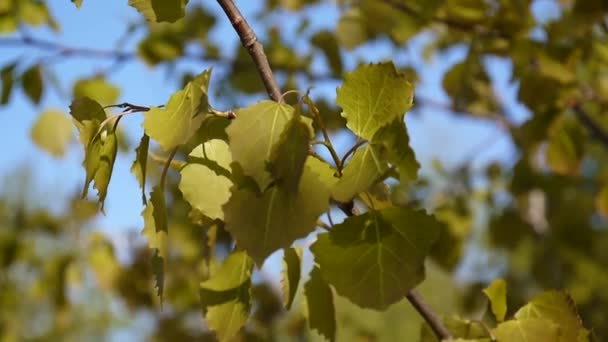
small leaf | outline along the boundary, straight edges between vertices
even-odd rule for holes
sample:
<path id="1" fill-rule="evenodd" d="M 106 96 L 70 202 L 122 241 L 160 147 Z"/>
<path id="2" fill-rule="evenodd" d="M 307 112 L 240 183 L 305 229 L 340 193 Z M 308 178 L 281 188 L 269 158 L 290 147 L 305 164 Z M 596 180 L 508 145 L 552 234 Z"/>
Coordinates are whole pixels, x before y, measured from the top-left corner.
<path id="1" fill-rule="evenodd" d="M 347 202 L 360 193 L 366 190 L 377 182 L 382 175 L 388 170 L 388 165 L 385 160 L 386 150 L 384 146 L 376 144 L 372 144 L 356 151 L 353 157 L 343 170 L 343 175 L 338 181 L 332 189 L 332 197 L 339 202 Z"/>
<path id="2" fill-rule="evenodd" d="M 416 179 L 420 165 L 416 159 L 414 152 L 409 145 L 409 137 L 402 117 L 400 117 L 382 128 L 376 133 L 372 141 L 374 143 L 380 143 L 384 145 L 387 151 L 386 156 L 387 161 L 398 168 L 401 183 L 405 184 Z"/>
<path id="3" fill-rule="evenodd" d="M 292 247 L 284 250 L 283 267 L 281 282 L 283 291 L 283 303 L 288 311 L 291 307 L 298 288 L 298 283 L 301 277 L 301 266 L 302 252 L 301 248 L 296 247 Z"/>
<path id="4" fill-rule="evenodd" d="M 152 260 L 153 272 L 155 279 L 155 286 L 162 305 L 164 289 L 164 268 L 167 258 L 168 246 L 167 241 L 168 227 L 166 213 L 166 207 L 164 195 L 161 189 L 156 185 L 151 192 L 150 200 L 143 211 L 142 215 L 144 222 L 144 226 L 142 234 L 147 239 L 149 248 L 154 250 L 154 256 Z"/>
<path id="5" fill-rule="evenodd" d="M 200 295 L 203 314 L 209 326 L 217 335 L 218 341 L 229 341 L 243 327 L 249 317 L 250 307 L 250 299 L 251 275 L 253 268 L 253 262 L 244 251 L 231 253 L 218 270 L 212 275 L 210 279 L 200 284 Z"/>
<path id="6" fill-rule="evenodd" d="M 498 322 L 503 322 L 507 311 L 506 292 L 506 283 L 504 279 L 497 279 L 491 283 L 488 287 L 483 290 L 484 293 L 488 298 L 490 302 L 492 311 Z"/>
<path id="7" fill-rule="evenodd" d="M 8 65 L 3 68 L 0 72 L 0 78 L 2 82 L 2 91 L 0 99 L 0 104 L 7 104 L 10 99 L 10 97 L 14 83 L 14 70 L 17 65 L 17 62 Z"/>
<path id="8" fill-rule="evenodd" d="M 213 139 L 193 149 L 189 156 L 195 159 L 194 162 L 188 163 L 181 171 L 181 179 L 179 184 L 179 188 L 190 205 L 198 210 L 203 214 L 210 218 L 224 220 L 224 214 L 221 207 L 229 200 L 231 194 L 230 189 L 232 185 L 230 178 L 230 170 L 231 157 L 229 147 L 225 141 L 217 139 Z M 217 171 L 220 167 L 224 171 Z"/>
<path id="9" fill-rule="evenodd" d="M 100 104 L 93 100 L 87 97 L 84 97 L 73 100 L 70 106 L 70 113 L 74 119 L 81 123 L 87 120 L 96 120 L 100 123 L 106 119 L 106 114 L 103 108 Z"/>
<path id="10" fill-rule="evenodd" d="M 278 249 L 289 247 L 296 239 L 304 237 L 315 229 L 318 217 L 329 208 L 329 190 L 310 169 L 306 166 L 301 179 L 298 192 L 294 194 L 279 186 L 273 186 L 260 195 L 248 188 L 240 189 L 233 188 L 230 200 L 223 206 L 226 228 L 236 240 L 239 247 L 245 249 L 258 265 L 262 265 L 266 257 Z"/>
<path id="11" fill-rule="evenodd" d="M 389 208 L 378 211 L 373 210 L 361 215 L 347 218 L 343 223 L 334 226 L 330 233 L 319 235 L 317 241 L 310 247 L 326 281 L 335 287 L 336 291 L 358 305 L 365 308 L 383 309 L 400 300 L 414 287 L 424 279 L 424 261 L 443 226 L 431 216 L 419 211 L 403 208 Z"/>
<path id="12" fill-rule="evenodd" d="M 39 115 L 31 130 L 31 137 L 34 143 L 40 148 L 55 157 L 61 157 L 64 155 L 66 147 L 72 137 L 72 131 L 73 127 L 70 119 L 65 114 L 54 111 L 47 111 Z"/>
<path id="13" fill-rule="evenodd" d="M 94 187 L 98 192 L 99 204 L 100 202 L 102 212 L 103 212 L 107 191 L 112 174 L 113 168 L 117 153 L 117 148 L 118 144 L 116 132 L 109 132 L 105 138 L 102 137 L 93 141 L 91 148 L 94 149 L 99 148 L 99 154 L 95 152 L 84 157 L 91 159 L 91 163 L 97 165 L 94 169 Z M 96 162 L 92 160 L 94 158 L 99 158 Z"/>
<path id="14" fill-rule="evenodd" d="M 34 65 L 23 73 L 21 77 L 22 85 L 25 93 L 31 101 L 35 104 L 39 103 L 42 95 L 43 89 L 42 71 L 40 65 Z"/>
<path id="15" fill-rule="evenodd" d="M 353 72 L 346 74 L 343 85 L 338 88 L 336 102 L 343 110 L 342 115 L 347 120 L 347 127 L 357 135 L 365 139 L 371 140 L 376 132 L 382 127 L 398 118 L 402 117 L 406 111 L 412 107 L 413 87 L 406 79 L 405 75 L 398 73 L 392 63 L 383 63 L 374 65 L 361 65 Z"/>
<path id="16" fill-rule="evenodd" d="M 311 127 L 302 121 L 300 115 L 295 115 L 287 124 L 277 143 L 272 150 L 269 161 L 268 168 L 274 179 L 291 192 L 296 192 L 304 169 L 304 165 L 307 158 L 310 145 L 308 145 L 313 135 Z"/>
<path id="17" fill-rule="evenodd" d="M 315 34 L 311 39 L 311 43 L 322 51 L 325 56 L 327 62 L 334 76 L 341 76 L 343 68 L 342 64 L 342 60 L 338 43 L 334 34 L 328 31 L 322 31 Z"/>
<path id="18" fill-rule="evenodd" d="M 278 142 L 285 127 L 293 116 L 294 108 L 286 104 L 282 104 L 272 101 L 262 101 L 249 107 L 236 110 L 237 119 L 233 121 L 227 129 L 233 160 L 239 163 L 245 175 L 253 177 L 257 182 L 260 188 L 264 189 L 271 182 L 271 176 L 266 170 L 266 162 L 270 160 L 274 146 Z"/>
<path id="19" fill-rule="evenodd" d="M 82 5 L 82 1 L 84 0 L 71 0 L 72 4 L 73 2 L 75 6 L 79 9 L 80 9 Z"/>
<path id="20" fill-rule="evenodd" d="M 164 21 L 172 23 L 185 16 L 185 8 L 189 0 L 129 0 L 128 4 L 136 9 L 149 21 L 156 22 L 160 22 Z"/>
<path id="21" fill-rule="evenodd" d="M 136 158 L 133 163 L 131 167 L 131 171 L 135 176 L 138 182 L 142 192 L 142 202 L 145 206 L 147 203 L 145 192 L 145 188 L 147 168 L 147 163 L 149 147 L 149 137 L 144 133 L 141 139 L 139 144 L 135 150 L 136 154 Z"/>
<path id="22" fill-rule="evenodd" d="M 143 126 L 146 134 L 159 143 L 163 150 L 168 151 L 179 145 L 186 143 L 194 134 L 198 129 L 209 110 L 208 98 L 207 94 L 209 81 L 212 72 L 208 70 L 200 74 L 193 80 L 187 84 L 185 88 L 172 95 L 166 108 L 154 107 L 144 114 L 144 121 Z"/>
<path id="23" fill-rule="evenodd" d="M 115 104 L 118 100 L 120 90 L 115 86 L 109 83 L 102 77 L 97 76 L 92 78 L 78 80 L 73 87 L 73 97 L 76 98 L 87 97 L 98 102 L 99 103 L 105 105 Z"/>
<path id="24" fill-rule="evenodd" d="M 335 341 L 336 331 L 336 317 L 332 291 L 328 284 L 321 278 L 321 273 L 318 267 L 314 267 L 310 274 L 310 278 L 306 284 L 305 288 L 308 310 L 308 322 L 310 328 L 316 330 L 325 337 L 329 341 Z"/>

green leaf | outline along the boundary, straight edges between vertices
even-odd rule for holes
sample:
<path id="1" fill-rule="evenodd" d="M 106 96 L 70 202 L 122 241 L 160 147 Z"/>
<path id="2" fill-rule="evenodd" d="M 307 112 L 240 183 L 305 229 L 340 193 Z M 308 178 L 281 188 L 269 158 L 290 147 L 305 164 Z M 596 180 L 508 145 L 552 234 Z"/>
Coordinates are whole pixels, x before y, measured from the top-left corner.
<path id="1" fill-rule="evenodd" d="M 322 51 L 331 70 L 333 76 L 341 76 L 343 68 L 342 60 L 338 43 L 334 34 L 328 31 L 322 31 L 315 34 L 311 39 L 311 43 Z"/>
<path id="2" fill-rule="evenodd" d="M 556 325 L 559 330 L 560 339 L 556 339 L 553 341 L 586 341 L 589 333 L 583 326 L 577 311 L 576 306 L 573 300 L 568 294 L 558 291 L 547 291 L 538 296 L 517 311 L 514 316 L 518 320 L 541 319 L 549 321 Z"/>
<path id="3" fill-rule="evenodd" d="M 167 259 L 168 245 L 167 241 L 168 227 L 166 212 L 166 207 L 164 195 L 161 189 L 156 185 L 152 191 L 148 202 L 142 213 L 144 224 L 142 235 L 148 240 L 148 248 L 153 249 L 155 254 L 152 260 L 153 272 L 155 279 L 155 286 L 157 289 L 157 294 L 160 298 L 162 304 L 164 289 L 164 267 Z"/>
<path id="4" fill-rule="evenodd" d="M 307 167 L 314 173 L 318 176 L 320 180 L 327 188 L 332 189 L 339 180 L 337 176 L 337 171 L 332 166 L 325 162 L 313 157 L 309 157 L 306 162 Z"/>
<path id="5" fill-rule="evenodd" d="M 381 128 L 375 135 L 372 141 L 374 143 L 380 143 L 384 145 L 387 151 L 386 158 L 390 163 L 398 168 L 401 182 L 405 184 L 417 179 L 417 176 L 420 165 L 416 159 L 414 152 L 409 145 L 409 138 L 403 118 L 400 117 L 389 124 Z"/>
<path id="6" fill-rule="evenodd" d="M 298 285 L 301 275 L 302 248 L 297 247 L 292 247 L 284 250 L 283 267 L 281 282 L 283 291 L 283 302 L 287 310 L 290 310 L 297 291 Z"/>
<path id="7" fill-rule="evenodd" d="M 228 341 L 237 333 L 246 322 L 249 316 L 250 306 L 250 299 L 251 275 L 253 268 L 253 262 L 244 251 L 231 253 L 220 268 L 212 275 L 210 279 L 200 284 L 200 295 L 203 314 L 209 326 L 217 335 L 219 341 Z"/>
<path id="8" fill-rule="evenodd" d="M 499 324 L 494 330 L 494 335 L 498 341 L 536 342 L 550 342 L 559 341 L 559 331 L 558 326 L 545 319 L 535 318 L 536 319 L 510 320 Z M 573 342 L 577 340 L 569 340 Z"/>
<path id="9" fill-rule="evenodd" d="M 232 190 L 232 196 L 224 208 L 225 227 L 235 239 L 239 247 L 245 249 L 258 265 L 262 265 L 267 256 L 280 248 L 288 248 L 296 239 L 304 237 L 315 229 L 317 218 L 329 208 L 329 190 L 310 169 L 306 166 L 301 179 L 298 192 L 294 194 L 279 186 L 272 186 L 259 196 L 248 188 Z"/>
<path id="10" fill-rule="evenodd" d="M 94 183 L 94 187 L 98 192 L 98 200 L 101 206 L 102 213 L 103 212 L 107 191 L 112 174 L 113 168 L 117 153 L 117 147 L 118 145 L 116 131 L 108 132 L 105 138 L 101 135 L 91 143 L 87 149 L 87 153 L 85 157 L 85 162 L 87 174 L 89 174 L 88 179 L 92 172 Z M 90 180 L 84 185 L 88 187 Z"/>
<path id="11" fill-rule="evenodd" d="M 185 16 L 185 8 L 189 0 L 129 0 L 128 4 L 136 9 L 149 21 L 156 22 L 160 22 L 164 21 L 169 22 L 174 22 Z"/>
<path id="12" fill-rule="evenodd" d="M 488 298 L 490 302 L 492 311 L 498 322 L 503 322 L 507 311 L 506 291 L 507 292 L 505 279 L 497 279 L 491 283 L 488 287 L 483 290 L 484 293 Z"/>
<path id="13" fill-rule="evenodd" d="M 584 129 L 575 117 L 567 114 L 562 114 L 555 119 L 549 128 L 549 140 L 546 152 L 547 161 L 552 170 L 559 174 L 568 175 L 578 175 L 580 167 L 585 151 L 584 145 L 586 133 Z"/>
<path id="14" fill-rule="evenodd" d="M 87 97 L 84 97 L 73 100 L 70 106 L 70 113 L 74 119 L 81 123 L 87 120 L 97 120 L 99 124 L 106 119 L 106 115 L 105 111 L 101 105 L 94 100 Z"/>
<path id="15" fill-rule="evenodd" d="M 40 148 L 55 157 L 61 157 L 65 154 L 66 147 L 73 135 L 72 131 L 73 127 L 70 119 L 65 114 L 54 111 L 47 111 L 39 115 L 31 130 L 31 137 L 34 143 Z"/>
<path id="16" fill-rule="evenodd" d="M 42 73 L 41 66 L 37 64 L 25 71 L 21 77 L 22 85 L 25 93 L 28 97 L 33 103 L 38 104 L 40 101 L 43 91 L 43 86 Z"/>
<path id="17" fill-rule="evenodd" d="M 360 193 L 366 190 L 378 181 L 381 176 L 388 170 L 388 165 L 386 161 L 386 150 L 383 145 L 375 144 L 371 144 L 357 151 L 351 160 L 346 166 L 343 171 L 343 175 L 338 181 L 332 189 L 332 198 L 340 202 L 347 202 Z"/>
<path id="18" fill-rule="evenodd" d="M 400 117 L 412 107 L 413 93 L 413 87 L 406 79 L 405 75 L 398 73 L 391 61 L 390 63 L 385 63 L 359 66 L 355 71 L 346 74 L 343 85 L 338 88 L 336 102 L 343 110 L 342 115 L 347 120 L 347 127 L 357 135 L 363 138 L 371 140 L 376 132 L 382 127 Z"/>
<path id="19" fill-rule="evenodd" d="M 120 90 L 115 86 L 109 83 L 102 77 L 97 76 L 92 78 L 78 80 L 73 87 L 73 97 L 76 98 L 87 97 L 96 101 L 101 104 L 105 105 L 116 104 L 120 93 Z"/>
<path id="20" fill-rule="evenodd" d="M 209 110 L 208 97 L 208 87 L 211 71 L 207 70 L 200 74 L 193 80 L 187 84 L 185 88 L 172 95 L 166 107 L 162 108 L 154 107 L 144 114 L 144 121 L 143 126 L 145 131 L 153 140 L 157 141 L 163 150 L 168 151 L 179 145 L 186 143 L 198 129 Z"/>
<path id="21" fill-rule="evenodd" d="M 139 144 L 135 150 L 136 154 L 136 158 L 133 163 L 130 170 L 135 176 L 141 189 L 142 193 L 142 202 L 145 206 L 147 203 L 145 192 L 145 188 L 147 168 L 147 163 L 149 147 L 149 136 L 144 133 L 141 139 Z"/>
<path id="22" fill-rule="evenodd" d="M 16 62 L 8 65 L 3 68 L 0 72 L 0 78 L 2 82 L 2 91 L 0 99 L 0 104 L 7 104 L 10 99 L 10 97 L 14 83 L 14 70 L 17 65 Z"/>
<path id="23" fill-rule="evenodd" d="M 224 220 L 224 214 L 221 207 L 229 200 L 231 194 L 230 190 L 232 183 L 229 177 L 230 163 L 232 162 L 230 152 L 228 145 L 225 141 L 217 139 L 213 139 L 193 149 L 189 156 L 195 159 L 195 162 L 188 163 L 181 171 L 181 179 L 179 185 L 179 189 L 183 193 L 184 197 L 192 206 L 203 214 L 210 218 Z M 218 172 L 218 167 L 224 169 L 224 172 Z"/>
<path id="24" fill-rule="evenodd" d="M 236 110 L 237 119 L 233 121 L 227 129 L 233 160 L 240 164 L 245 175 L 253 177 L 263 190 L 271 181 L 271 176 L 266 170 L 266 162 L 270 160 L 273 149 L 275 145 L 280 140 L 283 130 L 292 117 L 294 110 L 292 106 L 271 101 L 261 101 L 249 107 Z"/>
<path id="25" fill-rule="evenodd" d="M 72 4 L 73 2 L 75 6 L 79 9 L 80 9 L 82 5 L 82 1 L 84 0 L 71 0 Z"/>
<path id="26" fill-rule="evenodd" d="M 346 12 L 339 20 L 337 24 L 336 31 L 337 39 L 341 46 L 348 50 L 352 50 L 368 40 L 369 36 L 365 26 L 364 19 L 359 9 L 355 8 Z"/>
<path id="27" fill-rule="evenodd" d="M 310 328 L 316 330 L 328 340 L 334 342 L 336 335 L 336 316 L 333 298 L 333 294 L 328 284 L 322 279 L 320 271 L 318 267 L 314 267 L 310 274 L 310 278 L 306 284 L 305 288 L 308 310 L 308 323 Z"/>
<path id="28" fill-rule="evenodd" d="M 272 151 L 269 159 L 268 166 L 269 171 L 275 180 L 289 191 L 296 192 L 302 175 L 310 147 L 309 143 L 313 135 L 311 127 L 302 121 L 299 114 L 292 117 L 287 124 Z"/>
<path id="29" fill-rule="evenodd" d="M 432 217 L 423 212 L 404 208 L 389 208 L 378 211 L 373 210 L 361 215 L 347 218 L 343 223 L 334 226 L 330 233 L 319 235 L 317 241 L 310 247 L 324 277 L 339 293 L 363 308 L 383 309 L 400 300 L 413 288 L 424 279 L 424 260 L 442 228 L 441 224 Z"/>

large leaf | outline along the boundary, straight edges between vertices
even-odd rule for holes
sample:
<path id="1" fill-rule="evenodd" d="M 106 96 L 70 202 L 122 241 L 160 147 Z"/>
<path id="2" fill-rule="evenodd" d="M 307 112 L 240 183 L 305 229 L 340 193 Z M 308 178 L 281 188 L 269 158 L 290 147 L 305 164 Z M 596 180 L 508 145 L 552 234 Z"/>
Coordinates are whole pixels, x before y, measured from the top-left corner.
<path id="1" fill-rule="evenodd" d="M 179 145 L 183 144 L 188 141 L 200 126 L 206 113 L 209 111 L 208 96 L 208 87 L 211 71 L 207 70 L 200 74 L 193 80 L 187 84 L 185 88 L 173 94 L 165 108 L 154 107 L 144 114 L 144 121 L 143 126 L 146 133 L 161 146 L 163 150 L 168 151 Z"/>
<path id="2" fill-rule="evenodd" d="M 150 199 L 142 213 L 144 224 L 142 235 L 148 240 L 148 247 L 154 251 L 154 255 L 152 261 L 152 267 L 155 280 L 155 285 L 157 289 L 157 294 L 160 298 L 162 302 L 164 291 L 164 267 L 166 263 L 168 254 L 168 246 L 167 242 L 168 226 L 166 214 L 166 207 L 164 195 L 161 188 L 155 186 L 151 193 Z"/>
<path id="3" fill-rule="evenodd" d="M 237 119 L 233 121 L 227 129 L 233 160 L 239 163 L 245 175 L 253 177 L 263 190 L 271 181 L 271 176 L 266 170 L 266 164 L 270 159 L 274 147 L 278 142 L 285 127 L 293 115 L 294 109 L 292 106 L 271 101 L 262 101 L 249 107 L 236 110 Z"/>
<path id="4" fill-rule="evenodd" d="M 273 177 L 278 183 L 289 191 L 296 192 L 302 175 L 310 147 L 309 142 L 313 135 L 311 127 L 301 120 L 300 115 L 295 115 L 287 124 L 272 152 L 268 164 L 268 168 Z"/>
<path id="5" fill-rule="evenodd" d="M 403 298 L 409 291 L 424 279 L 424 260 L 442 228 L 440 223 L 422 211 L 403 208 L 390 208 L 377 211 L 371 211 L 361 215 L 347 218 L 343 223 L 337 225 L 327 234 L 319 235 L 318 240 L 310 247 L 324 277 L 339 293 L 361 307 L 379 309 L 383 309 Z"/>
<path id="6" fill-rule="evenodd" d="M 488 287 L 483 290 L 484 293 L 488 298 L 490 302 L 492 311 L 497 321 L 500 322 L 504 321 L 505 316 L 507 311 L 506 284 L 505 279 L 497 279 L 491 283 Z"/>
<path id="7" fill-rule="evenodd" d="M 279 186 L 273 186 L 259 196 L 253 191 L 248 188 L 239 189 L 233 188 L 232 196 L 224 208 L 224 216 L 227 229 L 235 239 L 239 247 L 245 249 L 258 265 L 262 265 L 265 258 L 279 248 L 288 248 L 296 239 L 304 237 L 315 229 L 317 218 L 329 208 L 329 190 L 310 169 L 306 166 L 303 173 L 297 193 L 292 193 Z"/>
<path id="8" fill-rule="evenodd" d="M 292 247 L 284 250 L 283 267 L 281 282 L 283 291 L 283 302 L 287 310 L 290 309 L 297 291 L 299 281 L 301 277 L 301 269 L 302 249 L 298 247 Z"/>
<path id="9" fill-rule="evenodd" d="M 494 330 L 494 335 L 498 341 L 536 342 L 553 342 L 560 341 L 559 336 L 559 327 L 548 320 L 539 318 L 535 318 L 536 319 L 510 320 L 499 324 Z M 577 341 L 575 340 L 567 340 L 570 341 Z"/>
<path id="10" fill-rule="evenodd" d="M 405 75 L 398 73 L 392 62 L 372 65 L 361 65 L 353 72 L 346 74 L 344 84 L 338 88 L 336 102 L 343 109 L 342 116 L 347 120 L 347 127 L 360 137 L 371 140 L 376 132 L 382 127 L 403 115 L 412 106 L 413 94 L 413 87 L 406 79 Z"/>
<path id="11" fill-rule="evenodd" d="M 357 151 L 344 169 L 342 176 L 332 189 L 332 197 L 336 200 L 342 202 L 346 202 L 350 200 L 358 194 L 366 190 L 378 181 L 381 176 L 388 170 L 388 164 L 386 161 L 386 149 L 383 145 L 377 144 L 371 144 Z"/>
<path id="12" fill-rule="evenodd" d="M 306 284 L 305 289 L 308 311 L 308 322 L 310 328 L 316 330 L 328 340 L 334 342 L 336 335 L 336 317 L 332 291 L 328 284 L 322 278 L 318 267 L 314 267 L 310 274 L 310 278 Z"/>
<path id="13" fill-rule="evenodd" d="M 183 194 L 185 199 L 195 208 L 208 217 L 214 219 L 224 219 L 224 214 L 222 210 L 222 205 L 226 203 L 230 197 L 230 190 L 232 183 L 229 177 L 230 164 L 232 161 L 228 145 L 224 140 L 214 139 L 203 143 L 190 152 L 191 161 L 180 171 L 182 176 L 179 184 L 179 188 Z"/>
<path id="14" fill-rule="evenodd" d="M 185 15 L 185 8 L 189 0 L 129 0 L 129 5 L 137 9 L 148 21 L 159 22 L 165 21 L 170 22 L 174 22 Z"/>
<path id="15" fill-rule="evenodd" d="M 204 316 L 209 326 L 217 335 L 219 341 L 226 341 L 231 339 L 247 321 L 250 309 L 250 299 L 251 275 L 253 267 L 252 261 L 244 251 L 231 253 L 219 269 L 212 275 L 210 279 L 200 284 L 200 294 L 202 307 Z"/>
<path id="16" fill-rule="evenodd" d="M 64 155 L 66 147 L 72 137 L 72 131 L 73 127 L 70 119 L 65 114 L 54 111 L 47 111 L 39 115 L 31 130 L 31 136 L 34 143 L 40 148 L 55 157 L 61 157 Z"/>

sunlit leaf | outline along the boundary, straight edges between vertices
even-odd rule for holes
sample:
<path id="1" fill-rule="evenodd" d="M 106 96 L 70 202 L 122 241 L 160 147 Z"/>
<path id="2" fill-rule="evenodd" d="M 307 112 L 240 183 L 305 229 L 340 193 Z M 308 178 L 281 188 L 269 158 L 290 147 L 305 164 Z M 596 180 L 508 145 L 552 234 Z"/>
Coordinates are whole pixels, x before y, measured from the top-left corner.
<path id="1" fill-rule="evenodd" d="M 73 135 L 72 131 L 73 127 L 70 119 L 65 114 L 54 111 L 47 111 L 39 115 L 31 130 L 30 134 L 33 141 L 38 147 L 55 157 L 61 157 L 64 155 L 66 147 L 70 141 Z"/>
<path id="2" fill-rule="evenodd" d="M 344 169 L 342 177 L 337 182 L 332 189 L 332 198 L 341 202 L 346 202 L 350 200 L 358 194 L 366 190 L 378 181 L 381 176 L 388 170 L 388 164 L 386 161 L 386 147 L 376 144 L 372 144 L 358 150 Z"/>
<path id="3" fill-rule="evenodd" d="M 87 97 L 103 105 L 116 104 L 120 93 L 119 89 L 115 86 L 109 83 L 102 77 L 92 77 L 94 78 L 81 79 L 76 82 L 73 87 L 73 97 L 76 98 Z"/>
<path id="4" fill-rule="evenodd" d="M 145 192 L 146 175 L 147 171 L 147 165 L 149 146 L 149 137 L 145 133 L 141 139 L 139 144 L 135 150 L 136 158 L 133 163 L 131 167 L 131 171 L 135 176 L 141 189 L 142 193 L 142 202 L 145 206 L 147 203 Z"/>
<path id="5" fill-rule="evenodd" d="M 168 254 L 168 245 L 167 241 L 168 227 L 166 212 L 166 207 L 164 195 L 161 189 L 156 185 L 152 191 L 148 202 L 142 213 L 144 224 L 142 235 L 148 240 L 148 248 L 152 249 L 154 253 L 152 261 L 152 268 L 155 280 L 155 286 L 157 289 L 157 294 L 160 298 L 162 304 L 164 291 L 164 270 Z"/>
<path id="6" fill-rule="evenodd" d="M 338 88 L 336 102 L 343 110 L 342 115 L 347 120 L 347 127 L 360 137 L 371 140 L 376 132 L 382 127 L 400 117 L 411 108 L 413 99 L 413 87 L 407 80 L 403 74 L 398 73 L 392 63 L 383 63 L 381 64 L 361 65 L 353 72 L 346 74 L 343 85 Z"/>
<path id="7" fill-rule="evenodd" d="M 305 289 L 308 311 L 308 322 L 310 328 L 316 330 L 328 340 L 334 342 L 336 337 L 336 317 L 333 299 L 333 294 L 330 287 L 322 278 L 318 267 L 314 267 L 310 274 L 310 278 L 305 285 Z"/>
<path id="8" fill-rule="evenodd" d="M 560 341 L 559 336 L 559 327 L 548 320 L 541 318 L 532 318 L 534 319 L 514 320 L 509 320 L 498 325 L 494 330 L 494 335 L 498 341 L 538 342 L 549 342 Z M 569 340 L 573 342 L 577 340 Z"/>
<path id="9" fill-rule="evenodd" d="M 298 192 L 294 194 L 279 186 L 270 187 L 260 197 L 254 192 L 249 189 L 232 189 L 232 196 L 224 208 L 224 215 L 227 229 L 234 237 L 239 247 L 244 249 L 253 258 L 257 265 L 261 265 L 266 258 L 277 249 L 289 247 L 296 239 L 304 237 L 315 229 L 317 218 L 329 208 L 329 190 L 309 168 L 305 167 L 299 186 Z"/>
<path id="10" fill-rule="evenodd" d="M 484 293 L 488 298 L 490 302 L 492 311 L 497 321 L 500 322 L 504 321 L 507 310 L 506 283 L 504 279 L 497 279 L 491 283 L 488 287 L 483 290 Z"/>
<path id="11" fill-rule="evenodd" d="M 391 208 L 378 211 L 370 211 L 362 215 L 347 218 L 343 223 L 334 226 L 329 234 L 321 234 L 311 248 L 324 278 L 335 287 L 336 291 L 358 305 L 365 308 L 383 309 L 403 298 L 410 290 L 424 279 L 424 260 L 442 228 L 440 223 L 422 211 L 416 211 L 404 208 Z"/>
<path id="12" fill-rule="evenodd" d="M 201 303 L 203 310 L 203 314 L 209 326 L 217 335 L 219 341 L 228 341 L 235 335 L 248 320 L 250 308 L 250 298 L 251 276 L 253 268 L 253 262 L 243 251 L 231 253 L 218 270 L 214 272 L 209 280 L 205 281 L 200 284 L 200 291 Z"/>
<path id="13" fill-rule="evenodd" d="M 291 307 L 296 294 L 301 274 L 302 250 L 298 247 L 291 247 L 284 250 L 283 267 L 281 281 L 283 293 L 283 303 L 288 311 Z"/>
<path id="14" fill-rule="evenodd" d="M 185 8 L 189 0 L 129 0 L 129 5 L 137 9 L 148 21 L 159 22 L 165 21 L 169 22 L 173 22 L 185 16 Z"/>
<path id="15" fill-rule="evenodd" d="M 179 189 L 183 194 L 185 199 L 195 208 L 208 217 L 214 219 L 224 219 L 224 214 L 221 207 L 227 202 L 230 197 L 230 190 L 232 183 L 229 178 L 230 174 L 230 163 L 232 162 L 229 148 L 226 142 L 218 139 L 214 139 L 196 147 L 189 155 L 192 161 L 189 163 L 180 171 L 182 176 L 179 185 Z"/>
<path id="16" fill-rule="evenodd" d="M 200 74 L 193 80 L 187 84 L 185 88 L 173 94 L 165 108 L 154 107 L 144 114 L 144 121 L 143 126 L 146 133 L 152 139 L 159 143 L 163 150 L 168 151 L 179 145 L 183 144 L 189 140 L 200 126 L 205 116 L 209 111 L 208 96 L 208 87 L 211 71 L 207 70 Z"/>

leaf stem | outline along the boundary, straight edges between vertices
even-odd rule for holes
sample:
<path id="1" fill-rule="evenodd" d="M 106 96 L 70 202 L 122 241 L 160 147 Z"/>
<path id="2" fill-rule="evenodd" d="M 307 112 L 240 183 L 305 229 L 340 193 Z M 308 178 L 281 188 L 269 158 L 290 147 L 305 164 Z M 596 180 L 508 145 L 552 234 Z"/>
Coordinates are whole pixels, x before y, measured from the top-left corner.
<path id="1" fill-rule="evenodd" d="M 346 161 L 347 158 L 352 154 L 361 146 L 366 143 L 367 143 L 367 141 L 363 139 L 360 139 L 345 153 L 341 161 L 341 165 L 344 165 Z"/>
<path id="2" fill-rule="evenodd" d="M 172 161 L 176 154 L 178 150 L 178 147 L 175 147 L 171 152 L 166 161 L 161 174 L 160 183 L 160 190 L 163 194 L 164 192 L 165 186 L 167 173 Z"/>

